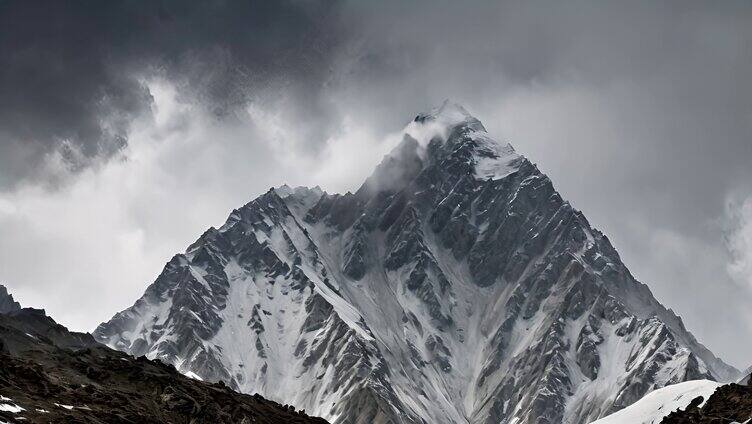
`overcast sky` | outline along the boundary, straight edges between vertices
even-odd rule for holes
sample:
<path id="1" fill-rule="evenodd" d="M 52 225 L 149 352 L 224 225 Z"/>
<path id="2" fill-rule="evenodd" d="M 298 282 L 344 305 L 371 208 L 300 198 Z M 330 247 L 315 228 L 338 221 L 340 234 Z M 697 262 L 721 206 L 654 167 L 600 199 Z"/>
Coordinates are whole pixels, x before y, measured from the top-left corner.
<path id="1" fill-rule="evenodd" d="M 389 141 L 414 115 L 451 97 L 477 116 L 497 139 L 510 142 L 552 178 L 556 187 L 600 229 L 607 233 L 634 275 L 650 286 L 658 299 L 683 317 L 688 328 L 714 351 L 739 368 L 751 365 L 747 353 L 752 347 L 752 63 L 752 1 L 580 2 L 319 2 L 315 1 L 241 2 L 49 2 L 0 0 L 0 279 L 25 305 L 43 307 L 62 324 L 88 331 L 138 298 L 174 253 L 181 252 L 210 225 L 220 226 L 230 211 L 275 185 L 320 185 L 330 193 L 356 188 L 388 149 Z"/>

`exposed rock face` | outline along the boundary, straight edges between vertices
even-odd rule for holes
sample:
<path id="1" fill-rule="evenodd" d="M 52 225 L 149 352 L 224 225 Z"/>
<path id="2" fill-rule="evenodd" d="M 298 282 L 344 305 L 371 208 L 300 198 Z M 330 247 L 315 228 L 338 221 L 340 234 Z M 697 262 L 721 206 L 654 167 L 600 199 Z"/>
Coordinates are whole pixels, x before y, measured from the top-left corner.
<path id="1" fill-rule="evenodd" d="M 446 104 L 431 113 L 419 115 L 406 129 L 405 138 L 356 193 L 330 195 L 317 189 L 274 189 L 232 213 L 222 228 L 209 230 L 183 254 L 176 255 L 139 301 L 96 329 L 95 338 L 117 349 L 163 360 L 209 381 L 222 381 L 242 391 L 288 402 L 337 423 L 585 423 L 626 406 L 657 387 L 694 378 L 726 378 L 735 372 L 695 340 L 677 316 L 656 301 L 647 287 L 634 279 L 608 240 L 555 191 L 550 180 L 510 146 L 490 139 L 482 124 L 457 105 Z"/>
<path id="2" fill-rule="evenodd" d="M 9 294 L 6 287 L 0 284 L 0 313 L 7 313 L 15 311 L 22 309 L 21 308 L 20 304 L 14 300 L 12 295 Z"/>
<path id="3" fill-rule="evenodd" d="M 231 390 L 224 385 L 204 383 L 181 375 L 170 365 L 140 357 L 135 358 L 102 345 L 88 334 L 70 332 L 37 309 L 20 309 L 0 315 L 0 423 L 199 423 L 326 424 L 326 420 L 310 417 L 289 407 L 265 400 L 259 396 L 242 395 Z"/>

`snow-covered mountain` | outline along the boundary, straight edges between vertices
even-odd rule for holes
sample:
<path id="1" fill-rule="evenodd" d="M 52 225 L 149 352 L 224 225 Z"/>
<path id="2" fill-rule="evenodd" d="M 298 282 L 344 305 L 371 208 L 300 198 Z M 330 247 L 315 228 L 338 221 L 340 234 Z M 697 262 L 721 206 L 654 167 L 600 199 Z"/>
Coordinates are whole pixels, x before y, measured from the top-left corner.
<path id="1" fill-rule="evenodd" d="M 404 139 L 384 160 L 356 193 L 328 194 L 317 188 L 275 188 L 235 211 L 219 229 L 210 228 L 182 254 L 175 255 L 137 303 L 96 328 L 96 339 L 131 354 L 158 358 L 205 380 L 222 380 L 234 388 L 293 405 L 337 423 L 586 423 L 628 406 L 653 389 L 692 379 L 729 379 L 736 371 L 707 350 L 686 330 L 679 317 L 656 301 L 647 286 L 634 279 L 605 235 L 592 228 L 585 217 L 557 194 L 548 178 L 509 145 L 492 140 L 481 123 L 459 106 L 448 102 L 433 111 L 418 115 L 405 129 Z"/>

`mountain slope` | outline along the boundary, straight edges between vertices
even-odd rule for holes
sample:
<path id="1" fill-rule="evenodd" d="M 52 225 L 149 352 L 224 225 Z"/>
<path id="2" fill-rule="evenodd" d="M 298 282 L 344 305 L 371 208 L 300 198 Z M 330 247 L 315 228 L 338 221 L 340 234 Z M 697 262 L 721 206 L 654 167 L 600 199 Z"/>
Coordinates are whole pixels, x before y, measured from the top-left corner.
<path id="1" fill-rule="evenodd" d="M 338 423 L 585 423 L 623 408 L 657 387 L 692 379 L 726 379 L 736 372 L 695 340 L 678 317 L 655 300 L 648 288 L 633 278 L 608 240 L 555 191 L 550 180 L 509 145 L 491 140 L 481 123 L 459 106 L 449 103 L 418 117 L 406 127 L 404 140 L 384 160 L 356 193 L 330 195 L 318 189 L 275 188 L 232 213 L 222 228 L 211 228 L 183 253 L 175 256 L 136 304 L 96 328 L 95 338 L 119 350 L 160 359 L 211 381 L 223 381 L 242 391 L 288 402 Z"/>
<path id="2" fill-rule="evenodd" d="M 88 334 L 70 332 L 37 309 L 20 307 L 0 315 L 0 422 L 7 423 L 163 423 L 214 422 L 218 423 L 325 424 L 323 419 L 308 417 L 287 407 L 253 396 L 238 394 L 223 385 L 212 385 L 191 379 L 180 374 L 171 366 L 144 358 L 135 358 L 103 346 Z"/>

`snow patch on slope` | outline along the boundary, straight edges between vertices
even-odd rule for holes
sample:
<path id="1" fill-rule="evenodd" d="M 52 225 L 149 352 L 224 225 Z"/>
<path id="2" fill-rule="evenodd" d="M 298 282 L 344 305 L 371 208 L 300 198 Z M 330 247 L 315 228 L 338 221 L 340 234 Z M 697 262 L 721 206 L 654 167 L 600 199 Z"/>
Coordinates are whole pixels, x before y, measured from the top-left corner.
<path id="1" fill-rule="evenodd" d="M 696 396 L 703 396 L 703 403 L 723 383 L 707 380 L 694 380 L 664 387 L 650 393 L 632 405 L 622 410 L 594 422 L 591 424 L 649 424 L 658 423 L 670 413 L 678 409 L 684 409 Z"/>
<path id="2" fill-rule="evenodd" d="M 517 170 L 522 157 L 516 153 L 510 143 L 502 144 L 492 139 L 484 132 L 476 132 L 473 133 L 473 139 L 480 145 L 476 148 L 474 157 L 475 165 L 475 178 L 483 180 L 491 179 L 497 180 L 505 177 Z"/>
<path id="3" fill-rule="evenodd" d="M 14 413 L 12 414 L 17 414 L 25 410 L 24 408 L 19 406 L 15 404 L 5 403 L 0 403 L 0 411 L 5 412 Z"/>

